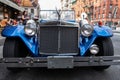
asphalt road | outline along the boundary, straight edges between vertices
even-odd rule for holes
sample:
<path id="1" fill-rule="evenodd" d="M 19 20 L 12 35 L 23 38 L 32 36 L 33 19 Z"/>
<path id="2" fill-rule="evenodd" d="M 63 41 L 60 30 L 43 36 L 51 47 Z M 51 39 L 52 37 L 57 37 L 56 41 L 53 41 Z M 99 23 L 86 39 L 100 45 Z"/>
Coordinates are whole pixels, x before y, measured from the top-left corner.
<path id="1" fill-rule="evenodd" d="M 38 69 L 24 70 L 20 72 L 14 73 L 8 71 L 5 66 L 0 65 L 0 80 L 120 80 L 120 65 L 111 66 L 110 68 L 104 71 L 96 71 L 90 68 L 85 67 L 81 68 L 70 69 L 58 70 L 48 70 L 45 68 Z M 117 32 L 114 36 L 113 38 L 112 36 L 113 43 L 114 45 L 115 55 L 120 55 L 120 46 L 119 48 L 120 42 L 120 33 L 118 34 Z M 2 56 L 2 46 L 0 46 L 0 56 Z M 5 41 L 1 41 L 0 44 L 1 44 Z"/>

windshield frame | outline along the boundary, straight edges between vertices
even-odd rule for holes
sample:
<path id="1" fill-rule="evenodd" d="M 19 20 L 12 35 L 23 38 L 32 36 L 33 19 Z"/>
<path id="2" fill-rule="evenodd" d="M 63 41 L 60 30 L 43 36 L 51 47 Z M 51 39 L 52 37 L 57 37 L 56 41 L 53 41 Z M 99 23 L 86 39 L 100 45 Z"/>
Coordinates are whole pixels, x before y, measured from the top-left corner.
<path id="1" fill-rule="evenodd" d="M 60 20 L 69 21 L 71 20 L 71 21 L 74 20 L 75 21 L 75 11 L 74 10 L 40 10 L 39 15 L 40 15 L 40 19 L 43 19 L 43 20 L 59 20 L 59 14 L 60 14 Z M 52 14 L 50 15 L 50 13 L 55 12 L 57 14 L 55 15 L 56 17 L 53 17 L 57 19 L 52 19 L 52 18 L 50 18 Z M 72 12 L 70 13 L 71 18 L 68 15 L 67 13 Z M 67 19 L 62 16 L 67 16 L 69 19 Z M 45 18 L 42 17 L 41 15 L 44 15 Z M 66 13 L 66 15 L 63 14 Z M 48 16 L 50 16 L 49 18 Z M 46 13 L 45 12 L 46 12 Z M 48 13 L 47 12 L 48 12 Z M 47 14 L 46 13 L 47 13 Z M 48 15 L 48 16 L 47 15 Z M 46 16 L 47 16 L 47 17 Z"/>

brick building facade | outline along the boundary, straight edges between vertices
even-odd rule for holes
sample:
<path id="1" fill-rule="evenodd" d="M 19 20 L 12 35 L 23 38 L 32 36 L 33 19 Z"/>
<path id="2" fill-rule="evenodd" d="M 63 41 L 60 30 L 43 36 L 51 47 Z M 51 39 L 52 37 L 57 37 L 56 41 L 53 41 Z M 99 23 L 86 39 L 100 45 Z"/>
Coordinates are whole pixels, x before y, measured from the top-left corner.
<path id="1" fill-rule="evenodd" d="M 33 16 L 39 16 L 39 12 L 40 8 L 38 2 L 38 0 L 21 0 L 21 4 L 20 5 L 27 11 L 29 12 L 27 13 L 31 13 L 35 15 Z"/>
<path id="2" fill-rule="evenodd" d="M 120 25 L 120 0 L 74 0 L 75 2 L 73 3 L 71 8 L 74 10 L 75 10 L 76 14 L 76 19 L 82 18 L 80 17 L 81 13 L 85 12 L 88 16 L 89 21 L 94 24 L 95 23 L 99 22 L 97 21 L 101 21 L 105 24 L 106 23 L 109 25 L 114 25 L 115 23 L 119 23 Z"/>
<path id="3" fill-rule="evenodd" d="M 94 0 L 94 3 L 93 14 L 94 12 L 93 16 L 94 14 L 92 21 L 93 23 L 94 21 L 94 23 L 99 21 L 103 21 L 104 25 L 106 22 L 109 26 L 114 25 L 116 24 L 114 23 L 120 23 L 120 0 L 99 0 L 95 1 L 97 0 Z M 99 1 L 100 2 L 96 2 L 98 1 Z"/>
<path id="4" fill-rule="evenodd" d="M 75 9 L 75 14 L 76 20 L 77 20 L 81 19 L 81 15 L 83 12 L 87 12 L 89 10 L 87 9 L 85 4 L 88 4 L 86 2 L 88 1 L 82 0 L 74 0 L 72 3 L 72 7 L 71 7 L 74 11 Z"/>

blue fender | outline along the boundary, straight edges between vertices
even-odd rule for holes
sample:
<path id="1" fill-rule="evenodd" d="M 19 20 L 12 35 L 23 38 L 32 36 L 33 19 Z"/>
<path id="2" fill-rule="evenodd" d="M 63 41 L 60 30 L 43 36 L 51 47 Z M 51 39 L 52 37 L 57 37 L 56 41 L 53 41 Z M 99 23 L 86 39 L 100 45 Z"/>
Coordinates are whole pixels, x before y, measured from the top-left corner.
<path id="1" fill-rule="evenodd" d="M 2 31 L 1 35 L 4 37 L 12 37 L 10 38 L 14 37 L 18 37 L 21 38 L 21 39 L 25 44 L 31 52 L 33 56 L 38 56 L 38 46 L 37 41 L 35 37 L 34 35 L 34 37 L 30 37 L 26 35 L 25 36 L 24 27 L 23 25 L 18 25 L 16 26 L 6 26 Z"/>
<path id="2" fill-rule="evenodd" d="M 101 26 L 103 27 L 95 26 L 94 25 L 94 30 L 91 36 L 87 38 L 82 36 L 81 34 L 80 39 L 80 47 L 79 45 L 80 50 L 80 54 L 81 56 L 85 55 L 87 51 L 94 42 L 96 39 L 96 38 L 101 37 L 107 37 L 105 38 L 110 37 L 114 36 L 113 35 L 112 29 L 107 26 Z"/>
<path id="3" fill-rule="evenodd" d="M 113 33 L 111 28 L 107 26 L 98 27 L 100 26 L 94 26 L 94 32 L 95 32 L 97 36 L 105 37 L 109 37 L 113 36 Z"/>

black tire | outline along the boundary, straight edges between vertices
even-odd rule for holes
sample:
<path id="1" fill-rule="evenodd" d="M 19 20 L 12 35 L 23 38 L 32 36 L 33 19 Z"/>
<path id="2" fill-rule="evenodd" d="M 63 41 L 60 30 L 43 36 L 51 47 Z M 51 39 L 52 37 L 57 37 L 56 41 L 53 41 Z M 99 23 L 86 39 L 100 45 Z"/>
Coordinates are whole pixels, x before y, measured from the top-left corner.
<path id="1" fill-rule="evenodd" d="M 16 38 L 6 38 L 5 43 L 4 41 L 3 54 L 3 58 L 9 58 L 22 57 L 26 57 L 28 53 L 27 54 L 27 50 L 23 43 L 20 39 Z M 15 67 L 16 68 L 7 67 L 8 70 L 13 71 L 18 71 L 19 69 Z"/>
<path id="2" fill-rule="evenodd" d="M 114 54 L 114 50 L 112 42 L 113 41 L 109 38 L 98 38 L 95 42 L 95 44 L 97 44 L 99 48 L 99 53 L 95 56 L 113 56 Z M 110 67 L 110 65 L 106 66 L 97 66 L 93 67 L 93 69 L 101 71 L 106 69 Z"/>

